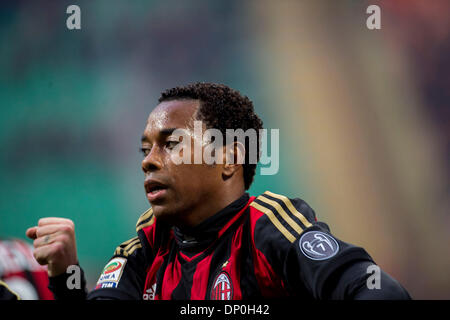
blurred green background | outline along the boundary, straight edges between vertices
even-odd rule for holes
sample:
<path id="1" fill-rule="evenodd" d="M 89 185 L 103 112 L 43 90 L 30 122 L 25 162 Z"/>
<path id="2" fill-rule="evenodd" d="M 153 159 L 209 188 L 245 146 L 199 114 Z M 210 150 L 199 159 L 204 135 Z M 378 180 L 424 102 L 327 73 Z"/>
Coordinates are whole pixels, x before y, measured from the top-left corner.
<path id="1" fill-rule="evenodd" d="M 3 1 L 0 6 L 0 237 L 24 237 L 25 230 L 44 216 L 66 217 L 75 220 L 79 259 L 86 272 L 90 289 L 94 286 L 98 276 L 117 245 L 134 236 L 134 226 L 139 215 L 149 207 L 144 192 L 138 147 L 147 116 L 156 105 L 161 90 L 197 81 L 225 83 L 251 98 L 266 127 L 280 129 L 280 170 L 276 176 L 257 176 L 249 193 L 256 195 L 267 190 L 306 200 L 316 211 L 319 219 L 329 223 L 332 231 L 341 239 L 363 246 L 386 271 L 398 279 L 416 299 L 450 298 L 450 252 L 448 248 L 450 221 L 450 172 L 449 85 L 450 29 L 448 16 L 450 1 L 403 1 L 124 1 Z M 381 9 L 381 30 L 369 30 L 366 26 L 368 4 L 378 4 Z M 66 8 L 75 3 L 81 8 L 81 30 L 68 30 Z"/>

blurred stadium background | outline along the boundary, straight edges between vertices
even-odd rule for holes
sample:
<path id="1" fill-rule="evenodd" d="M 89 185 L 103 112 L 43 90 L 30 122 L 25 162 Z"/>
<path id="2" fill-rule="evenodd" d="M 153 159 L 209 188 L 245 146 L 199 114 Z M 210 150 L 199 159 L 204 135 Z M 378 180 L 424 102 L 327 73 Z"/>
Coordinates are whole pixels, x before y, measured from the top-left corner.
<path id="1" fill-rule="evenodd" d="M 196 81 L 220 82 L 239 90 L 252 99 L 267 128 L 280 128 L 280 171 L 275 176 L 257 176 L 250 193 L 255 195 L 266 190 L 303 198 L 314 208 L 320 220 L 328 222 L 335 235 L 347 241 L 363 246 L 386 271 L 395 277 L 418 299 L 450 299 L 450 111 L 449 107 L 450 65 L 450 2 L 445 0 L 341 1 L 2 1 L 0 8 L 0 236 L 24 238 L 25 230 L 43 216 L 62 216 L 75 220 L 79 258 L 87 274 L 90 290 L 117 245 L 133 236 L 136 219 L 147 207 L 140 164 L 139 143 L 148 113 L 154 108 L 163 89 Z M 69 31 L 66 27 L 66 7 L 75 3 L 81 7 L 81 30 Z M 366 9 L 371 3 L 381 6 L 381 30 L 368 30 Z"/>

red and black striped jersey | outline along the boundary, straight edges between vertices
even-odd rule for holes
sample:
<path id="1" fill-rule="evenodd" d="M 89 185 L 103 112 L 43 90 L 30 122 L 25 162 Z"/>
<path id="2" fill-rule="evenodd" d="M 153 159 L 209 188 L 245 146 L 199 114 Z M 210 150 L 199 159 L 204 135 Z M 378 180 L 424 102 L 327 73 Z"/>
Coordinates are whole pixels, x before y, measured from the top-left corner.
<path id="1" fill-rule="evenodd" d="M 220 300 L 261 298 L 279 298 L 287 296 L 297 296 L 315 299 L 344 298 L 346 288 L 336 291 L 337 280 L 344 269 L 351 264 L 362 261 L 373 264 L 373 260 L 363 248 L 344 242 L 332 235 L 327 225 L 317 220 L 315 213 L 306 202 L 300 199 L 293 199 L 267 191 L 256 198 L 247 194 L 193 228 L 180 230 L 157 220 L 150 209 L 141 215 L 136 226 L 137 236 L 121 244 L 103 271 L 94 290 L 89 293 L 88 299 L 137 299 L 152 300 L 167 299 Z"/>

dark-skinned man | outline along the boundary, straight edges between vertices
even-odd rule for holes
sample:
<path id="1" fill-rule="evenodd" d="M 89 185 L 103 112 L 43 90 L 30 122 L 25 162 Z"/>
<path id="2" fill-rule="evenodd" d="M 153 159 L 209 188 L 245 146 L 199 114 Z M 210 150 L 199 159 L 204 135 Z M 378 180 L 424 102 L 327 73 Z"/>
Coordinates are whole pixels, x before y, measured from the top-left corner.
<path id="1" fill-rule="evenodd" d="M 189 162 L 175 163 L 174 154 L 180 152 L 179 145 L 182 141 L 173 133 L 182 131 L 191 144 L 200 143 L 203 151 L 205 145 L 194 132 L 195 121 L 201 121 L 203 131 L 213 128 L 219 130 L 225 139 L 227 129 L 262 130 L 262 122 L 254 111 L 252 102 L 238 92 L 224 85 L 205 83 L 197 83 L 170 89 L 162 93 L 157 106 L 150 114 L 142 138 L 144 185 L 151 208 L 139 217 L 136 227 L 137 236 L 119 245 L 101 275 L 94 290 L 87 294 L 84 280 L 80 290 L 69 290 L 66 285 L 66 267 L 78 264 L 73 221 L 61 218 L 43 218 L 38 225 L 27 230 L 27 235 L 34 240 L 36 258 L 39 263 L 48 265 L 50 288 L 57 298 L 120 299 L 203 299 L 221 300 L 259 298 L 276 298 L 292 296 L 310 299 L 410 299 L 409 295 L 399 283 L 380 269 L 364 249 L 342 241 L 333 236 L 325 223 L 318 221 L 315 212 L 301 198 L 292 199 L 270 191 L 256 197 L 245 193 L 253 181 L 257 165 L 249 160 L 250 149 L 256 144 L 234 141 L 218 146 L 223 160 L 213 164 Z M 378 286 L 369 286 L 369 270 L 379 270 Z M 181 149 L 185 159 L 195 159 L 194 148 Z M 244 163 L 236 161 L 240 156 Z M 261 147 L 258 139 L 256 146 Z"/>

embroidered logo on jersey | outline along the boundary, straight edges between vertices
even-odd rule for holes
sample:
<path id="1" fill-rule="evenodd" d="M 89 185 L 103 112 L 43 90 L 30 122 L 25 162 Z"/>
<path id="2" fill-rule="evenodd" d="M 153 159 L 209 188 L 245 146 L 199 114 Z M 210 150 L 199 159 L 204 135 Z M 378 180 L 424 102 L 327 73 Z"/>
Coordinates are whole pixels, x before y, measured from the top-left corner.
<path id="1" fill-rule="evenodd" d="M 223 271 L 215 278 L 211 292 L 211 299 L 214 300 L 231 300 L 233 296 L 233 288 L 232 283 L 229 276 L 227 272 Z"/>
<path id="2" fill-rule="evenodd" d="M 95 289 L 104 288 L 116 288 L 118 284 L 122 274 L 125 265 L 127 260 L 121 257 L 116 257 L 111 260 L 105 267 L 96 285 Z"/>
<path id="3" fill-rule="evenodd" d="M 339 251 L 339 246 L 337 242 L 334 238 L 327 234 L 319 231 L 309 231 L 304 234 L 300 239 L 299 244 L 301 250 L 304 255 L 313 260 L 324 260 L 332 257 Z"/>

